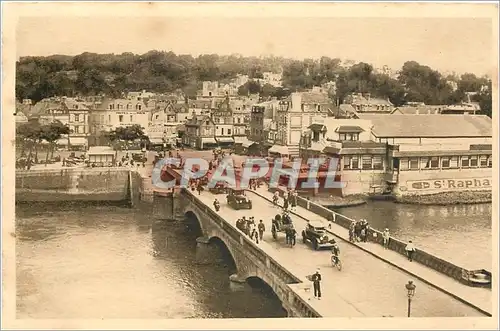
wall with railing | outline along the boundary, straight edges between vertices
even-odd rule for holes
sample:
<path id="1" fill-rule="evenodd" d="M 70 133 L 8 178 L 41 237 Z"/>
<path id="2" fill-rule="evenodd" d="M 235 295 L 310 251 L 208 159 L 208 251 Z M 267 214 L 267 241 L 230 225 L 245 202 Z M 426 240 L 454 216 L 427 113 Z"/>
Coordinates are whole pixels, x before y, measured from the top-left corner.
<path id="1" fill-rule="evenodd" d="M 463 281 L 463 275 L 471 272 L 450 262 L 419 249 L 414 253 L 413 260 L 459 281 Z M 298 205 L 322 217 L 330 220 L 335 218 L 335 223 L 343 227 L 347 230 L 354 219 L 345 216 L 304 198 L 298 197 Z M 388 248 L 393 251 L 406 256 L 406 243 L 397 239 L 398 238 L 391 237 Z M 370 228 L 368 232 L 368 237 L 370 241 L 378 244 L 383 245 L 383 237 L 381 232 L 375 229 Z M 273 192 L 278 191 L 281 197 L 286 190 L 283 188 L 271 188 L 270 191 Z"/>

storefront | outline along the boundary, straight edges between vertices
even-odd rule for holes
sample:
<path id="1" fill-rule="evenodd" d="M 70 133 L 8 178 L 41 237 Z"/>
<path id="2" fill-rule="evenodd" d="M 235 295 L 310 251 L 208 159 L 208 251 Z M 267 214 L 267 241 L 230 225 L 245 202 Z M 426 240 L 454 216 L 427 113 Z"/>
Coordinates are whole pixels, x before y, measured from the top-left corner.
<path id="1" fill-rule="evenodd" d="M 221 148 L 230 148 L 234 146 L 235 142 L 233 137 L 216 137 L 216 140 L 218 144 Z"/>
<path id="2" fill-rule="evenodd" d="M 287 146 L 279 145 L 274 144 L 268 151 L 268 155 L 271 157 L 280 158 L 288 158 L 290 155 L 290 153 Z"/>
<path id="3" fill-rule="evenodd" d="M 200 138 L 198 139 L 198 143 L 196 147 L 199 149 L 212 149 L 217 147 L 218 145 L 218 144 L 215 138 L 211 138 L 205 137 L 204 138 Z"/>

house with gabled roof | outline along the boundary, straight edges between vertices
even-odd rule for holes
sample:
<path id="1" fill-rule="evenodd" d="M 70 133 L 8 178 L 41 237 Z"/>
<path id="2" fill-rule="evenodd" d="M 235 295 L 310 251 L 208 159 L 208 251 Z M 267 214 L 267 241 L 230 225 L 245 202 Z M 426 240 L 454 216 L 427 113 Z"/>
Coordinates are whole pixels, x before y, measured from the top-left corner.
<path id="1" fill-rule="evenodd" d="M 195 115 L 184 124 L 185 130 L 183 137 L 183 144 L 200 150 L 213 148 L 219 145 L 215 138 L 215 124 L 212 119 L 210 115 Z"/>

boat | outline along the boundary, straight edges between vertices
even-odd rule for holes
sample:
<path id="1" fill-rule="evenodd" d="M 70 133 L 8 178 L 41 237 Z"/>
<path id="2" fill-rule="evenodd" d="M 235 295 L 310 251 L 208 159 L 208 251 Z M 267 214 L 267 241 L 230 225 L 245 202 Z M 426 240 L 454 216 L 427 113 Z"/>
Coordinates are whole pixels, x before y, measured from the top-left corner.
<path id="1" fill-rule="evenodd" d="M 484 269 L 479 269 L 477 270 L 462 270 L 462 282 L 469 286 L 476 287 L 480 287 L 491 288 L 492 284 L 491 276 L 491 272 Z"/>

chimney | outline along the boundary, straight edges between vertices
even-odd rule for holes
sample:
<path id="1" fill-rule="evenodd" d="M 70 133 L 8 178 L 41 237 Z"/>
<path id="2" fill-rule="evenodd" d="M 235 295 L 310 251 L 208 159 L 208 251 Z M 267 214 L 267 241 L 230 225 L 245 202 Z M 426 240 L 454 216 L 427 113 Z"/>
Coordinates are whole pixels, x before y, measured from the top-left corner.
<path id="1" fill-rule="evenodd" d="M 292 110 L 295 111 L 301 111 L 302 98 L 302 94 L 299 92 L 295 92 L 291 94 L 292 106 Z"/>

